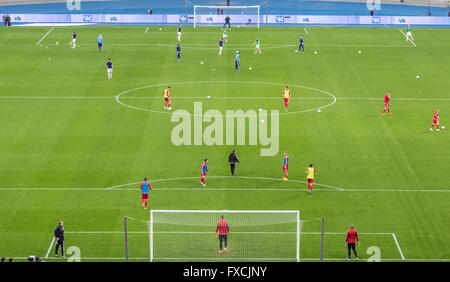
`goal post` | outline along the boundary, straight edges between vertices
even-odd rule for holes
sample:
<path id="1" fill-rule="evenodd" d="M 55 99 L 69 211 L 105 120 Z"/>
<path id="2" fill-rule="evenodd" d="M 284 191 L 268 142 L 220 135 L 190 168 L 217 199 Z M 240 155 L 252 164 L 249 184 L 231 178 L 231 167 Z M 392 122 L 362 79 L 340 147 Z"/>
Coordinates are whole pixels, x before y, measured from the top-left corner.
<path id="1" fill-rule="evenodd" d="M 149 233 L 150 261 L 275 261 L 300 261 L 300 237 L 301 231 L 300 212 L 293 210 L 150 210 Z M 216 234 L 216 227 L 222 215 L 227 222 L 230 230 L 227 239 L 227 252 L 225 252 L 225 241 L 222 239 L 222 253 L 219 252 L 220 246 L 220 241 Z"/>
<path id="2" fill-rule="evenodd" d="M 225 19 L 228 15 L 230 17 L 230 21 L 232 25 L 248 26 L 254 26 L 258 28 L 260 27 L 260 5 L 252 6 L 216 6 L 194 5 L 194 15 L 193 24 L 194 28 L 200 25 L 205 25 L 209 26 L 214 25 L 220 26 L 224 25 Z"/>

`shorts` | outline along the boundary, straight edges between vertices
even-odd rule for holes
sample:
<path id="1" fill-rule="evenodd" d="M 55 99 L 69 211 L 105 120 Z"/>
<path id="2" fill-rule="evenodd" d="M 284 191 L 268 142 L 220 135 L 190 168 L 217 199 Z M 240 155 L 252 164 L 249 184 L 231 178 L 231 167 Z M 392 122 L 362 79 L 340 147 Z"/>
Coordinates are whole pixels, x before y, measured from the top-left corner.
<path id="1" fill-rule="evenodd" d="M 76 42 L 76 38 L 73 38 L 72 41 L 75 45 Z"/>
<path id="2" fill-rule="evenodd" d="M 288 165 L 283 165 L 283 171 L 288 171 Z"/>
<path id="3" fill-rule="evenodd" d="M 201 173 L 201 177 L 204 178 L 206 177 L 206 173 Z"/>
<path id="4" fill-rule="evenodd" d="M 108 73 L 112 73 L 113 69 L 112 68 L 108 68 L 107 71 Z"/>
<path id="5" fill-rule="evenodd" d="M 412 36 L 412 33 L 411 32 L 407 32 L 407 36 Z"/>
<path id="6" fill-rule="evenodd" d="M 435 119 L 433 121 L 433 126 L 435 124 L 439 124 L 439 121 Z"/>
<path id="7" fill-rule="evenodd" d="M 228 38 L 228 36 L 224 34 L 222 37 L 224 38 Z"/>
<path id="8" fill-rule="evenodd" d="M 147 200 L 149 195 L 148 193 L 142 193 L 142 200 Z"/>
<path id="9" fill-rule="evenodd" d="M 308 178 L 307 181 L 307 183 L 312 184 L 313 184 L 314 180 L 310 178 Z"/>
<path id="10" fill-rule="evenodd" d="M 260 49 L 260 45 L 256 45 L 256 49 Z"/>
<path id="11" fill-rule="evenodd" d="M 178 32 L 178 36 L 181 36 L 181 32 Z"/>
<path id="12" fill-rule="evenodd" d="M 167 102 L 170 102 L 170 98 L 165 98 L 163 99 Z"/>
<path id="13" fill-rule="evenodd" d="M 221 46 L 219 46 L 219 50 L 222 51 L 223 47 Z"/>
<path id="14" fill-rule="evenodd" d="M 98 47 L 102 47 L 103 43 L 98 43 Z"/>
<path id="15" fill-rule="evenodd" d="M 284 102 L 287 103 L 289 102 L 289 98 L 284 98 Z"/>
<path id="16" fill-rule="evenodd" d="M 386 108 L 389 107 L 389 102 L 385 102 L 384 104 Z"/>

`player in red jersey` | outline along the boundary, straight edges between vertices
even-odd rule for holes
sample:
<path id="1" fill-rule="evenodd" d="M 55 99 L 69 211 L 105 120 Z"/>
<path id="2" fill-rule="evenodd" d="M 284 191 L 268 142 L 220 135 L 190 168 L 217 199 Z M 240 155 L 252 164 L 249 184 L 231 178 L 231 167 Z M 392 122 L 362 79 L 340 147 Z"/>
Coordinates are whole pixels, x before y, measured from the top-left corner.
<path id="1" fill-rule="evenodd" d="M 222 215 L 219 217 L 221 218 L 218 223 L 216 229 L 216 237 L 220 238 L 219 239 L 219 253 L 222 254 L 222 246 L 224 242 L 224 247 L 223 251 L 225 252 L 229 251 L 227 249 L 227 239 L 230 230 L 227 221 L 224 220 L 224 216 Z"/>
<path id="2" fill-rule="evenodd" d="M 351 251 L 352 249 L 355 256 L 355 259 L 358 260 L 358 258 L 356 250 L 355 245 L 360 245 L 357 231 L 354 228 L 354 224 L 350 225 L 350 230 L 347 231 L 346 238 L 345 243 L 346 241 L 346 245 L 348 248 L 348 255 L 347 260 L 350 260 L 351 256 Z"/>
<path id="3" fill-rule="evenodd" d="M 389 103 L 391 98 L 390 93 L 390 91 L 386 91 L 388 92 L 385 94 L 384 100 L 384 104 L 385 106 L 383 111 L 382 113 L 384 116 L 387 109 L 388 113 L 389 114 L 393 114 L 390 111 L 389 107 Z"/>
<path id="4" fill-rule="evenodd" d="M 440 131 L 439 128 L 439 109 L 437 109 L 434 114 L 433 118 L 433 122 L 430 128 L 430 131 L 434 131 L 433 130 L 434 125 L 436 125 L 436 131 Z"/>
<path id="5" fill-rule="evenodd" d="M 142 203 L 144 207 L 144 209 L 147 209 L 148 203 L 149 190 L 153 189 L 152 188 L 150 184 L 147 180 L 147 178 L 144 178 L 144 180 L 141 184 L 140 187 L 142 194 L 142 198 L 141 196 Z"/>
<path id="6" fill-rule="evenodd" d="M 165 105 L 165 109 L 170 110 L 171 110 L 171 101 L 170 97 L 171 98 L 169 93 L 170 89 L 170 85 L 168 88 L 164 90 L 163 94 L 165 102 L 164 107 Z"/>
<path id="7" fill-rule="evenodd" d="M 205 182 L 206 174 L 208 173 L 208 169 L 207 165 L 208 163 L 208 159 L 206 158 L 202 164 L 201 169 L 201 182 L 200 182 L 204 187 L 206 186 Z"/>
<path id="8" fill-rule="evenodd" d="M 288 169 L 289 161 L 289 157 L 286 151 L 284 152 L 283 163 L 283 170 L 284 176 L 283 180 L 287 181 L 288 179 Z"/>
<path id="9" fill-rule="evenodd" d="M 289 86 L 286 86 L 283 92 L 283 96 L 285 105 L 285 111 L 289 110 L 288 109 L 288 105 L 291 99 L 291 93 L 288 87 Z"/>

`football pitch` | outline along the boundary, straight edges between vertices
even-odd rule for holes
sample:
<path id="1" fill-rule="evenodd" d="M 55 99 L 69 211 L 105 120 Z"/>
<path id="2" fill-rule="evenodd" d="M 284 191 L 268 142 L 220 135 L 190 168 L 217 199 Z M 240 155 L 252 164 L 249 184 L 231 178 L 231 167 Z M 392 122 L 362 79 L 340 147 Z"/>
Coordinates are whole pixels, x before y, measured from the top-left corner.
<path id="1" fill-rule="evenodd" d="M 0 257 L 13 257 L 20 261 L 32 255 L 55 261 L 53 231 L 59 220 L 64 221 L 67 258 L 79 251 L 82 261 L 125 261 L 124 216 L 128 217 L 130 261 L 148 261 L 150 257 L 149 234 L 149 210 L 144 210 L 140 201 L 139 183 L 147 176 L 151 185 L 150 210 L 299 210 L 301 220 L 300 261 L 320 261 L 321 218 L 325 216 L 324 261 L 346 261 L 345 233 L 351 223 L 358 230 L 361 244 L 357 249 L 361 261 L 372 260 L 375 254 L 382 261 L 450 261 L 450 143 L 448 130 L 429 131 L 435 110 L 440 108 L 440 124 L 447 127 L 450 110 L 450 29 L 418 28 L 413 29 L 414 42 L 405 42 L 404 29 L 352 27 L 233 27 L 219 57 L 218 42 L 222 34 L 221 27 L 183 27 L 181 42 L 177 41 L 176 27 L 119 26 L 17 27 L 0 29 L 0 215 Z M 230 233 L 229 253 L 219 255 L 214 225 L 207 236 L 175 235 L 162 246 L 170 250 L 172 244 L 178 243 L 173 255 L 180 260 L 279 260 L 271 257 L 259 258 L 256 249 L 270 249 L 291 252 L 289 240 L 280 240 L 275 236 L 255 241 L 253 250 L 238 249 L 241 242 L 252 238 Z M 255 111 L 258 115 L 256 128 L 274 129 L 272 111 L 279 111 L 279 135 L 271 152 L 263 156 L 261 151 L 271 146 L 257 138 L 253 142 L 248 131 L 252 126 L 249 118 L 244 144 L 228 143 L 227 114 L 229 110 Z M 307 194 L 305 169 L 312 162 L 317 172 L 312 195 Z M 173 134 L 181 121 L 178 110 L 190 126 L 181 145 Z M 234 148 L 240 160 L 234 178 L 230 177 L 228 156 Z M 283 151 L 290 153 L 289 181 L 282 181 Z M 170 85 L 173 99 L 172 111 L 165 110 L 162 93 Z M 222 134 L 215 133 L 212 145 L 205 137 L 213 121 L 223 128 Z M 289 86 L 293 97 L 287 113 L 284 109 L 282 94 L 284 86 Z M 384 93 L 391 91 L 391 115 L 382 115 Z M 200 167 L 205 158 L 209 159 L 205 188 L 200 185 Z M 114 67 L 112 80 L 107 80 L 106 63 L 110 57 Z M 305 53 L 296 52 L 300 33 L 305 39 Z M 234 71 L 235 52 L 240 51 L 241 71 Z M 256 35 L 261 39 L 261 55 L 253 53 Z M 96 40 L 100 33 L 104 39 L 104 51 L 98 52 Z M 70 45 L 73 30 L 78 34 L 76 49 Z M 175 46 L 181 44 L 181 61 L 177 63 Z M 206 111 L 221 119 L 212 120 Z M 185 231 L 199 231 L 189 225 Z"/>

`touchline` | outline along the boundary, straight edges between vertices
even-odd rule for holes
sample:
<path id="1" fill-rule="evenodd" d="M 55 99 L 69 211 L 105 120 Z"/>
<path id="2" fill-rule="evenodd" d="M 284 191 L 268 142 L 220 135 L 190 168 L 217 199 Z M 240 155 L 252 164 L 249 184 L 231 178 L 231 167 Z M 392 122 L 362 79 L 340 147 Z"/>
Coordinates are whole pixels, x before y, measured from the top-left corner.
<path id="1" fill-rule="evenodd" d="M 220 110 L 210 109 L 203 113 L 202 102 L 194 102 L 194 112 L 192 113 L 184 109 L 180 109 L 173 112 L 171 116 L 171 122 L 177 123 L 173 129 L 171 135 L 171 140 L 173 144 L 177 146 L 184 145 L 206 145 L 210 146 L 217 145 L 244 145 L 261 146 L 260 152 L 261 156 L 273 156 L 277 154 L 279 149 L 279 110 L 271 110 L 269 116 L 267 110 L 259 109 L 258 111 L 254 110 L 226 110 L 224 115 Z M 270 137 L 268 128 L 269 118 L 270 120 Z M 248 138 L 248 144 L 245 143 Z"/>

